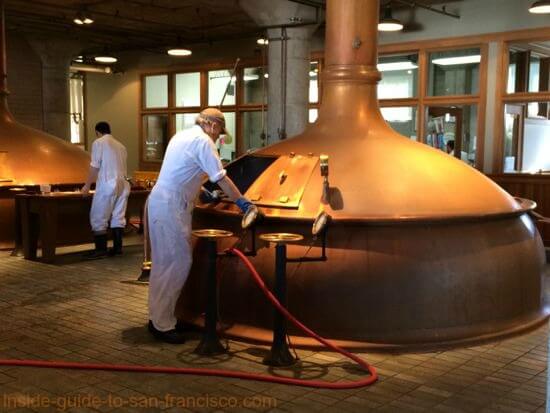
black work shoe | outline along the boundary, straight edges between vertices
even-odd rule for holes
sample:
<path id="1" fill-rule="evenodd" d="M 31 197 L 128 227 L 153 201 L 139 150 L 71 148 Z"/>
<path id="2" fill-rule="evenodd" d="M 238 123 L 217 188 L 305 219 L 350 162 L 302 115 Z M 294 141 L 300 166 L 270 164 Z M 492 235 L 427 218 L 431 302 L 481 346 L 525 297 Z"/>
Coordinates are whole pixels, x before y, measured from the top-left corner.
<path id="1" fill-rule="evenodd" d="M 157 340 L 166 342 L 172 344 L 181 344 L 185 343 L 185 338 L 182 334 L 175 329 L 170 330 L 165 332 L 157 330 L 154 326 L 151 320 L 149 320 L 148 327 L 149 332 L 154 336 Z"/>
<path id="2" fill-rule="evenodd" d="M 92 260 L 102 258 L 108 255 L 107 246 L 107 234 L 96 234 L 94 236 L 95 250 L 85 253 L 83 257 L 88 260 Z"/>
<path id="3" fill-rule="evenodd" d="M 108 254 L 110 256 L 122 255 L 123 234 L 124 228 L 112 228 L 113 242 L 113 248 L 110 248 Z"/>

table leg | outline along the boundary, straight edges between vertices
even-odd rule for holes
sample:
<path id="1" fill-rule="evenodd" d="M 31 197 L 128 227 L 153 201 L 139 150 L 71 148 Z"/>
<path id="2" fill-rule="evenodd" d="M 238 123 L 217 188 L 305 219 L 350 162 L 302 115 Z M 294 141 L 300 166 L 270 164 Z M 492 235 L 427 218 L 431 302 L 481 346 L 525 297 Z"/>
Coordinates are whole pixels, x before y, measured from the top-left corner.
<path id="1" fill-rule="evenodd" d="M 57 234 L 57 206 L 55 202 L 45 202 L 43 200 L 40 210 L 40 234 L 42 253 L 42 261 L 49 263 L 53 263 L 55 260 L 55 254 Z"/>

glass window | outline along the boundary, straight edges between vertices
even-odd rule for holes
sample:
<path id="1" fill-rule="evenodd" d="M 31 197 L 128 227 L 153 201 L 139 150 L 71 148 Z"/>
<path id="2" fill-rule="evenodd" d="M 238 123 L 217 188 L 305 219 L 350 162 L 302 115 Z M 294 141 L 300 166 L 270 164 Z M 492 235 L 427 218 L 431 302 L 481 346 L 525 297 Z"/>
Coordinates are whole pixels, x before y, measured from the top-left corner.
<path id="1" fill-rule="evenodd" d="M 175 75 L 175 88 L 176 96 L 175 107 L 196 107 L 200 106 L 200 72 L 194 73 L 181 73 Z"/>
<path id="2" fill-rule="evenodd" d="M 383 116 L 387 123 L 397 132 L 414 140 L 417 140 L 417 107 L 385 107 L 380 109 Z"/>
<path id="3" fill-rule="evenodd" d="M 168 75 L 157 75 L 153 76 L 145 76 L 145 108 L 163 108 L 168 107 Z"/>
<path id="4" fill-rule="evenodd" d="M 382 78 L 378 85 L 378 99 L 405 98 L 417 97 L 418 71 L 418 54 L 412 54 L 410 55 L 382 56 L 379 58 L 378 69 L 381 72 Z"/>
<path id="5" fill-rule="evenodd" d="M 267 112 L 255 111 L 253 112 L 242 112 L 243 132 L 243 145 L 245 151 L 257 149 L 265 146 L 266 142 L 266 137 L 264 133 L 264 125 L 265 127 Z"/>
<path id="6" fill-rule="evenodd" d="M 187 129 L 191 127 L 195 124 L 196 118 L 198 117 L 199 113 L 187 113 L 183 114 L 176 114 L 175 118 L 176 122 L 176 132 L 178 132 Z"/>
<path id="7" fill-rule="evenodd" d="M 505 105 L 504 152 L 504 172 L 533 172 L 550 171 L 550 102 L 536 102 L 532 103 L 514 103 Z"/>
<path id="8" fill-rule="evenodd" d="M 267 103 L 267 84 L 268 80 L 265 76 L 265 72 L 263 67 L 251 67 L 244 69 L 243 78 L 243 101 L 245 104 L 258 103 Z"/>
<path id="9" fill-rule="evenodd" d="M 162 161 L 168 141 L 168 115 L 144 115 L 143 120 L 144 146 L 143 151 L 144 161 Z"/>
<path id="10" fill-rule="evenodd" d="M 318 116 L 318 109 L 312 108 L 314 109 L 309 109 L 309 123 L 313 123 L 317 120 Z"/>
<path id="11" fill-rule="evenodd" d="M 471 165 L 475 165 L 477 138 L 477 105 L 466 105 L 458 107 L 456 106 L 446 107 L 427 107 L 426 145 L 427 144 L 446 152 L 458 158 Z"/>
<path id="12" fill-rule="evenodd" d="M 430 63 L 429 68 L 429 80 L 428 95 L 433 96 L 460 95 L 479 94 L 479 69 L 481 58 L 480 48 L 470 49 L 458 50 L 430 53 L 429 59 Z"/>
<path id="13" fill-rule="evenodd" d="M 543 42 L 519 44 L 514 44 L 510 45 L 508 74 L 507 93 L 528 92 L 544 92 L 549 91 L 550 76 L 549 72 L 550 64 L 550 41 L 548 42 Z"/>
<path id="14" fill-rule="evenodd" d="M 310 62 L 309 80 L 309 103 L 317 103 L 319 100 L 319 62 Z"/>
<path id="15" fill-rule="evenodd" d="M 71 74 L 70 83 L 70 119 L 71 139 L 71 143 L 79 145 L 84 145 L 84 122 L 83 99 L 83 90 L 84 80 L 81 74 Z"/>
<path id="16" fill-rule="evenodd" d="M 209 106 L 219 106 L 226 91 L 227 90 L 223 103 L 223 105 L 235 105 L 236 101 L 235 97 L 236 91 L 236 80 L 234 76 L 231 79 L 231 81 L 229 85 L 230 75 L 230 71 L 227 70 L 208 71 L 208 102 Z"/>
<path id="17" fill-rule="evenodd" d="M 236 158 L 236 119 L 235 112 L 224 112 L 224 115 L 226 123 L 226 127 L 231 137 L 222 136 L 218 139 L 217 143 L 219 150 L 221 159 L 225 161 L 230 161 Z"/>

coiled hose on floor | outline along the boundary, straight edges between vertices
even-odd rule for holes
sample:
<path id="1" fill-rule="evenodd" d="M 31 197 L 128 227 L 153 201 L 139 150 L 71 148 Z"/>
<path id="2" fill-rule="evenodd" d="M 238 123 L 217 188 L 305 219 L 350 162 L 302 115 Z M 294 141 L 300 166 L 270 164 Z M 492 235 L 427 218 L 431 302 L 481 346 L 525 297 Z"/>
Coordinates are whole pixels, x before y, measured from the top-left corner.
<path id="1" fill-rule="evenodd" d="M 233 248 L 228 251 L 241 259 L 250 272 L 253 279 L 268 299 L 289 321 L 306 334 L 330 349 L 343 355 L 357 363 L 362 369 L 369 373 L 367 377 L 354 381 L 338 382 L 334 383 L 317 380 L 309 380 L 280 377 L 229 370 L 180 367 L 147 366 L 116 364 L 101 364 L 59 361 L 24 360 L 10 359 L 0 359 L 0 366 L 13 366 L 92 370 L 137 372 L 148 373 L 183 374 L 223 377 L 283 384 L 328 389 L 349 389 L 367 386 L 375 382 L 378 377 L 375 369 L 359 357 L 331 343 L 318 335 L 295 318 L 276 298 L 266 286 L 263 280 L 246 256 L 239 250 Z"/>

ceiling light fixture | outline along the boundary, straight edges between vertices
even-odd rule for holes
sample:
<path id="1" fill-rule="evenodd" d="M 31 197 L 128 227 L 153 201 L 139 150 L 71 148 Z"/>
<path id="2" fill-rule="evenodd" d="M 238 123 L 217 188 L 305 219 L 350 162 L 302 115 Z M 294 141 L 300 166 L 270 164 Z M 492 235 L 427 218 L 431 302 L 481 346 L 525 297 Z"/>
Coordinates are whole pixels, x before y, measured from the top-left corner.
<path id="1" fill-rule="evenodd" d="M 167 49 L 167 54 L 178 57 L 183 57 L 192 55 L 192 51 L 188 49 L 182 48 L 172 48 L 168 50 Z"/>
<path id="2" fill-rule="evenodd" d="M 538 14 L 546 14 L 550 13 L 550 0 L 544 0 L 540 1 L 537 1 L 534 3 L 532 5 L 529 9 L 530 14 L 531 13 Z"/>
<path id="3" fill-rule="evenodd" d="M 432 63 L 436 65 L 446 66 L 455 65 L 467 64 L 480 63 L 481 59 L 481 55 L 472 55 L 470 56 L 461 56 L 444 58 L 440 58 L 432 60 Z"/>
<path id="4" fill-rule="evenodd" d="M 384 10 L 384 15 L 380 20 L 378 26 L 378 31 L 388 31 L 390 32 L 395 31 L 399 31 L 403 30 L 403 25 L 398 19 L 394 19 L 392 15 L 392 11 L 390 7 L 386 7 Z"/>
<path id="5" fill-rule="evenodd" d="M 102 63 L 115 63 L 119 60 L 115 57 L 107 55 L 102 55 L 104 56 L 97 56 L 93 59 L 97 62 Z"/>
<path id="6" fill-rule="evenodd" d="M 93 23 L 94 21 L 92 18 L 83 11 L 78 11 L 73 21 L 74 23 L 78 25 L 88 25 Z"/>
<path id="7" fill-rule="evenodd" d="M 402 70 L 406 70 L 417 69 L 418 67 L 417 65 L 410 61 L 399 61 L 401 62 L 380 63 L 377 65 L 377 69 L 381 72 L 398 71 Z"/>

